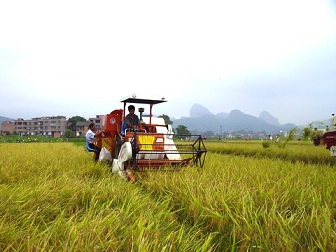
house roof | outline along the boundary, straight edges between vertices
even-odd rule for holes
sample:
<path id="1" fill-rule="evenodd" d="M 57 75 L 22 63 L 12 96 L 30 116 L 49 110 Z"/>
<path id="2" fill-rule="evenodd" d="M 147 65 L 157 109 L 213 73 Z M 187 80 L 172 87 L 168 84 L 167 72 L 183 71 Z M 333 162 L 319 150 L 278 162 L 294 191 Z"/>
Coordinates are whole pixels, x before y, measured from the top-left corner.
<path id="1" fill-rule="evenodd" d="M 92 122 L 77 122 L 76 124 L 77 128 L 79 126 L 90 126 L 88 125 Z"/>

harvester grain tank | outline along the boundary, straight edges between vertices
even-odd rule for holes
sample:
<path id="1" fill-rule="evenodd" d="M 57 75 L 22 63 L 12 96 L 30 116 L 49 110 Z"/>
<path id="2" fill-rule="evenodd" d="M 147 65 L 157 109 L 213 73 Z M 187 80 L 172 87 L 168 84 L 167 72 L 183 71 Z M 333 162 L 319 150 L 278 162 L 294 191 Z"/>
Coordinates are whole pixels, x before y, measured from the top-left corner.
<path id="1" fill-rule="evenodd" d="M 158 170 L 168 168 L 173 169 L 182 167 L 195 166 L 203 167 L 207 150 L 206 149 L 201 135 L 178 135 L 173 133 L 172 126 L 165 123 L 163 118 L 153 116 L 152 110 L 154 105 L 167 102 L 164 98 L 160 99 L 141 99 L 133 96 L 122 99 L 123 109 L 117 109 L 106 115 L 102 129 L 104 133 L 98 140 L 97 145 L 102 148 L 103 147 L 107 148 L 113 157 L 112 167 L 112 171 L 117 173 L 123 177 L 127 177 L 133 180 L 133 172 L 144 171 L 154 169 Z M 126 106 L 131 104 L 142 105 L 138 109 L 142 128 L 138 129 L 125 129 L 124 124 L 124 120 L 126 116 Z M 143 106 L 149 107 L 149 114 L 144 115 L 145 109 Z M 176 141 L 176 139 L 187 139 L 184 141 Z"/>
<path id="2" fill-rule="evenodd" d="M 330 155 L 336 157 L 336 118 L 335 114 L 332 114 L 331 123 L 327 130 L 323 136 L 324 141 L 326 145 L 326 148 L 329 149 L 330 153 Z"/>

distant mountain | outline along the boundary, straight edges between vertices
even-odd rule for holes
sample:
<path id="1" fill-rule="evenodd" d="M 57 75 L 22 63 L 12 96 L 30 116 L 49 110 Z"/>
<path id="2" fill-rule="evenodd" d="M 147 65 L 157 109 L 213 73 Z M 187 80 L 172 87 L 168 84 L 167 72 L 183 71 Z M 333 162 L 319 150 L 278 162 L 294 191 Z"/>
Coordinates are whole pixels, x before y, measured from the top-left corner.
<path id="1" fill-rule="evenodd" d="M 273 116 L 269 113 L 265 111 L 262 111 L 259 116 L 259 118 L 272 125 L 279 126 L 280 126 L 279 120 Z"/>
<path id="2" fill-rule="evenodd" d="M 0 116 L 0 123 L 2 123 L 4 121 L 13 121 L 16 120 L 11 118 Z"/>
<path id="3" fill-rule="evenodd" d="M 212 131 L 215 133 L 225 132 L 225 131 L 229 132 L 242 130 L 246 131 L 261 132 L 265 131 L 267 133 L 272 134 L 279 133 L 280 130 L 287 131 L 297 126 L 290 124 L 280 125 L 279 120 L 264 110 L 260 115 L 259 118 L 254 116 L 250 115 L 244 113 L 239 110 L 233 110 L 228 114 L 224 112 L 219 113 L 215 115 L 202 105 L 198 104 L 194 104 L 190 111 L 190 117 L 185 117 L 178 119 L 173 119 L 173 127 L 177 127 L 179 125 L 183 125 L 187 127 L 189 131 L 198 132 Z"/>
<path id="4" fill-rule="evenodd" d="M 219 113 L 214 116 L 217 116 L 215 117 L 219 119 L 222 118 L 228 118 L 229 116 L 229 114 L 224 112 L 220 112 L 222 113 Z"/>
<path id="5" fill-rule="evenodd" d="M 241 130 L 257 132 L 265 131 L 269 133 L 278 133 L 279 131 L 278 127 L 270 124 L 261 119 L 254 116 L 250 115 L 244 113 L 239 110 L 232 110 L 230 113 L 228 118 L 226 122 L 228 131 L 234 131 Z"/>
<path id="6" fill-rule="evenodd" d="M 212 115 L 212 114 L 208 109 L 201 105 L 197 103 L 193 105 L 190 110 L 190 118 L 197 118 L 208 115 Z"/>

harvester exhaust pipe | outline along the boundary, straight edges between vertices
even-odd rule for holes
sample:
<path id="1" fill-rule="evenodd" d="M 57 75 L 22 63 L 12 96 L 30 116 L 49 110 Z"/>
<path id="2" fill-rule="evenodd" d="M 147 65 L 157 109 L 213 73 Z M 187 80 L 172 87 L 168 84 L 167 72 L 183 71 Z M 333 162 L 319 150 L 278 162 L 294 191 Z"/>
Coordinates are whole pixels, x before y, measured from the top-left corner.
<path id="1" fill-rule="evenodd" d="M 138 110 L 140 114 L 140 122 L 143 123 L 142 114 L 144 112 L 144 108 L 140 107 L 139 106 Z"/>

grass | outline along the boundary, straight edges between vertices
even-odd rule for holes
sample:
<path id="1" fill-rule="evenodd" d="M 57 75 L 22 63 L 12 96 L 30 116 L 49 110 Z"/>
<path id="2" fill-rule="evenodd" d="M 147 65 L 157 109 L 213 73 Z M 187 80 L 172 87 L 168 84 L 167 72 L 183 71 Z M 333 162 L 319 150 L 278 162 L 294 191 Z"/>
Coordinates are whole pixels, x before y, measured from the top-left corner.
<path id="1" fill-rule="evenodd" d="M 266 151 L 260 142 L 242 142 L 233 143 L 206 143 L 209 152 L 203 169 L 190 167 L 179 172 L 149 172 L 137 174 L 139 182 L 134 185 L 111 173 L 107 165 L 92 162 L 92 153 L 85 152 L 82 146 L 77 146 L 71 143 L 54 143 L 0 144 L 0 251 L 7 251 L 252 251 L 336 251 L 336 236 L 335 169 L 324 161 L 329 153 L 323 148 L 296 143 L 290 143 L 283 149 L 271 145 Z M 309 153 L 314 161 L 308 163 Z M 318 156 L 319 150 L 323 157 Z"/>
<path id="2" fill-rule="evenodd" d="M 269 142 L 269 148 L 263 148 L 264 141 L 260 141 L 256 140 L 252 141 L 233 141 L 211 142 L 206 142 L 206 147 L 209 152 L 215 153 L 235 155 L 249 157 L 256 157 L 261 158 L 263 157 L 279 159 L 287 161 L 296 162 L 303 162 L 309 164 L 331 164 L 333 160 L 325 146 L 314 146 L 312 142 L 298 141 L 291 141 L 283 148 L 279 147 L 275 142 Z"/>

